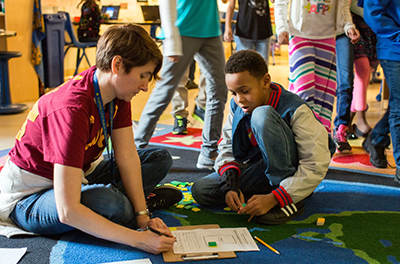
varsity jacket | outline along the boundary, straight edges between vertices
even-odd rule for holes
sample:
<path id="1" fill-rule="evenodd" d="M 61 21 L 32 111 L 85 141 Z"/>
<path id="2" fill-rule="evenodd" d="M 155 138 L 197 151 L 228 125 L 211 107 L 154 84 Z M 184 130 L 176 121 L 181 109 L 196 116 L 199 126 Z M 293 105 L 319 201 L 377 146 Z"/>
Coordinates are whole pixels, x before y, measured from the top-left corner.
<path id="1" fill-rule="evenodd" d="M 272 180 L 271 184 L 279 186 L 273 193 L 279 201 L 281 208 L 292 203 L 296 203 L 302 200 L 312 193 L 324 178 L 327 172 L 330 161 L 335 149 L 333 142 L 323 125 L 321 124 L 305 101 L 295 94 L 288 91 L 278 84 L 271 83 L 272 92 L 268 104 L 273 107 L 292 130 L 294 139 L 297 145 L 298 155 L 299 161 L 297 170 L 293 175 L 276 182 L 276 179 Z M 219 153 L 214 168 L 221 176 L 225 170 L 232 168 L 236 168 L 239 172 L 247 160 L 256 157 L 259 150 L 257 145 L 243 157 L 243 153 L 238 153 L 238 148 L 232 148 L 236 144 L 241 144 L 242 135 L 235 133 L 237 126 L 246 115 L 241 108 L 237 106 L 232 98 L 230 105 L 230 112 L 222 132 L 222 139 L 219 145 Z"/>

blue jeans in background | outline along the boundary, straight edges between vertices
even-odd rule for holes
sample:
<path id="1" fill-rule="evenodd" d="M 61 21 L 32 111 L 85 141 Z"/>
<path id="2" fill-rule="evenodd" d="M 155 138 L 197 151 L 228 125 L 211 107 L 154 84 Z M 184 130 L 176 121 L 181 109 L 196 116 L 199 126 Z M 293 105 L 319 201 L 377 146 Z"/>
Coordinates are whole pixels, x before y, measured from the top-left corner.
<path id="1" fill-rule="evenodd" d="M 251 127 L 263 157 L 262 159 L 251 163 L 241 165 L 241 169 L 242 173 L 239 178 L 239 187 L 247 200 L 252 196 L 256 194 L 267 194 L 278 187 L 280 182 L 284 179 L 292 175 L 297 171 L 298 163 L 297 146 L 295 142 L 293 133 L 290 128 L 272 106 L 259 106 L 253 112 L 251 118 Z M 224 194 L 221 190 L 221 186 L 220 175 L 215 172 L 195 182 L 192 187 L 192 193 L 193 197 L 199 204 L 207 206 L 213 206 L 223 204 L 225 200 Z"/>
<path id="2" fill-rule="evenodd" d="M 269 61 L 270 47 L 270 38 L 268 38 L 261 40 L 253 40 L 240 37 L 239 37 L 235 35 L 234 38 L 234 42 L 237 44 L 236 49 L 237 51 L 244 50 L 253 50 L 259 53 L 265 60 L 268 66 Z"/>
<path id="3" fill-rule="evenodd" d="M 336 110 L 337 114 L 334 120 L 334 127 L 337 129 L 340 125 L 344 125 L 348 126 L 350 119 L 350 108 L 352 100 L 353 94 L 354 70 L 354 46 L 349 38 L 344 34 L 336 37 L 336 52 L 337 74 L 337 91 L 336 89 L 337 103 Z"/>
<path id="4" fill-rule="evenodd" d="M 382 121 L 383 124 L 387 118 L 388 122 L 386 126 L 381 126 L 374 126 L 373 132 L 380 132 L 379 134 L 383 134 L 385 132 L 389 132 L 387 129 L 387 125 L 390 127 L 390 131 L 393 145 L 393 153 L 397 168 L 400 168 L 400 103 L 400 61 L 384 60 L 380 60 L 380 63 L 383 69 L 384 73 L 389 89 L 390 94 L 389 99 L 389 105 L 388 110 L 384 117 L 378 122 L 378 124 Z M 372 135 L 372 142 L 374 145 L 374 133 Z M 387 147 L 390 143 L 390 138 L 388 142 Z"/>
<path id="5" fill-rule="evenodd" d="M 110 171 L 109 160 L 103 160 L 91 174 L 85 178 L 90 182 L 86 185 L 82 185 L 81 192 L 81 203 L 90 209 L 115 223 L 119 223 L 131 228 L 136 228 L 136 219 L 134 216 L 134 210 L 125 192 L 116 162 L 114 162 L 114 177 Z M 60 222 L 55 202 L 54 189 L 48 189 L 28 196 L 19 201 L 10 216 L 13 222 L 26 230 L 40 234 L 48 235 L 66 232 L 75 229 L 71 227 Z M 168 151 L 161 148 L 147 148 L 145 149 L 139 149 L 138 152 L 141 162 L 142 178 L 145 197 L 147 197 L 157 184 L 165 177 L 172 165 L 172 159 Z"/>

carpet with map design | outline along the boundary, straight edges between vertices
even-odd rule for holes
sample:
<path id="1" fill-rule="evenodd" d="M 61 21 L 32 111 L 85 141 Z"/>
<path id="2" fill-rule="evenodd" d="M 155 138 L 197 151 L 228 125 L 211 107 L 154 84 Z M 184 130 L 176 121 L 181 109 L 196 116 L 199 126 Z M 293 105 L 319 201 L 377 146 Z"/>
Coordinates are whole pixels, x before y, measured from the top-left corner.
<path id="1" fill-rule="evenodd" d="M 281 252 L 281 255 L 277 255 L 259 243 L 260 252 L 238 252 L 235 259 L 199 261 L 195 263 L 265 263 L 269 262 L 294 263 L 400 263 L 400 232 L 398 226 L 400 222 L 400 187 L 385 185 L 387 177 L 366 174 L 361 172 L 338 171 L 331 168 L 325 179 L 317 188 L 312 196 L 305 200 L 306 207 L 305 214 L 282 226 L 267 226 L 258 224 L 253 221 L 247 223 L 248 215 L 242 215 L 224 210 L 225 205 L 213 208 L 207 208 L 196 205 L 202 210 L 198 212 L 171 207 L 166 210 L 155 212 L 155 216 L 162 218 L 168 226 L 208 224 L 218 224 L 222 227 L 247 227 L 252 234 L 259 237 Z M 28 247 L 28 252 L 19 263 L 52 263 L 56 264 L 67 263 L 102 263 L 147 258 L 153 263 L 164 263 L 162 256 L 149 254 L 130 247 L 98 239 L 78 231 L 74 231 L 55 236 L 0 238 L 0 248 Z M 195 165 L 200 146 L 193 146 L 201 135 L 201 130 L 190 129 L 187 136 L 176 136 L 171 134 L 168 127 L 159 126 L 152 140 L 152 145 L 164 145 L 174 158 L 173 167 L 163 182 L 180 181 L 193 181 L 210 173 L 196 170 Z M 317 226 L 316 221 L 320 217 L 325 218 L 325 226 Z M 179 138 L 186 138 L 176 145 Z M 9 151 L 2 151 L 0 155 L 4 155 Z M 190 192 L 190 187 L 186 192 Z"/>

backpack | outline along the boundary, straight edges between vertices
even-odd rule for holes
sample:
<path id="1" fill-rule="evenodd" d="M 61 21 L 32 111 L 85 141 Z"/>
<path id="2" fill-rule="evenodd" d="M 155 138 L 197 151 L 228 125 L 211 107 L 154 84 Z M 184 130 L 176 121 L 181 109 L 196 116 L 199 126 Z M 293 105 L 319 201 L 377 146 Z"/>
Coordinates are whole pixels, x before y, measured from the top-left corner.
<path id="1" fill-rule="evenodd" d="M 100 24 L 103 22 L 101 12 L 98 4 L 93 0 L 82 0 L 78 5 L 78 7 L 83 2 L 81 9 L 81 15 L 79 23 L 78 32 L 78 38 L 80 42 L 97 42 L 100 37 L 99 33 L 100 29 Z"/>

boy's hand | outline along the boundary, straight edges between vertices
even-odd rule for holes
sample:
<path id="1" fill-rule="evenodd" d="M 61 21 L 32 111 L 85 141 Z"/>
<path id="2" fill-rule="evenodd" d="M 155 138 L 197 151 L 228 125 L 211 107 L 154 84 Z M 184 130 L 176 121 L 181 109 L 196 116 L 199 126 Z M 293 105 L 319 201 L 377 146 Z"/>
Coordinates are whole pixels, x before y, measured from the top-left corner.
<path id="1" fill-rule="evenodd" d="M 360 34 L 358 30 L 354 28 L 349 28 L 349 30 L 347 32 L 348 37 L 351 39 L 351 43 L 354 44 L 355 44 L 359 41 L 360 37 Z"/>
<path id="2" fill-rule="evenodd" d="M 243 193 L 239 190 L 237 191 L 239 192 L 233 191 L 228 191 L 225 196 L 225 201 L 228 206 L 234 211 L 240 211 L 238 210 L 242 209 L 242 204 L 245 202 Z"/>
<path id="3" fill-rule="evenodd" d="M 281 32 L 278 37 L 278 42 L 280 45 L 285 44 L 289 44 L 289 33 L 286 31 L 282 32 Z"/>
<path id="4" fill-rule="evenodd" d="M 270 193 L 271 194 L 261 195 L 255 195 L 250 198 L 247 202 L 247 204 L 245 207 L 238 211 L 238 213 L 245 213 L 251 215 L 261 215 L 265 214 L 271 209 L 274 207 L 279 204 L 279 202 L 275 196 L 274 194 Z"/>

